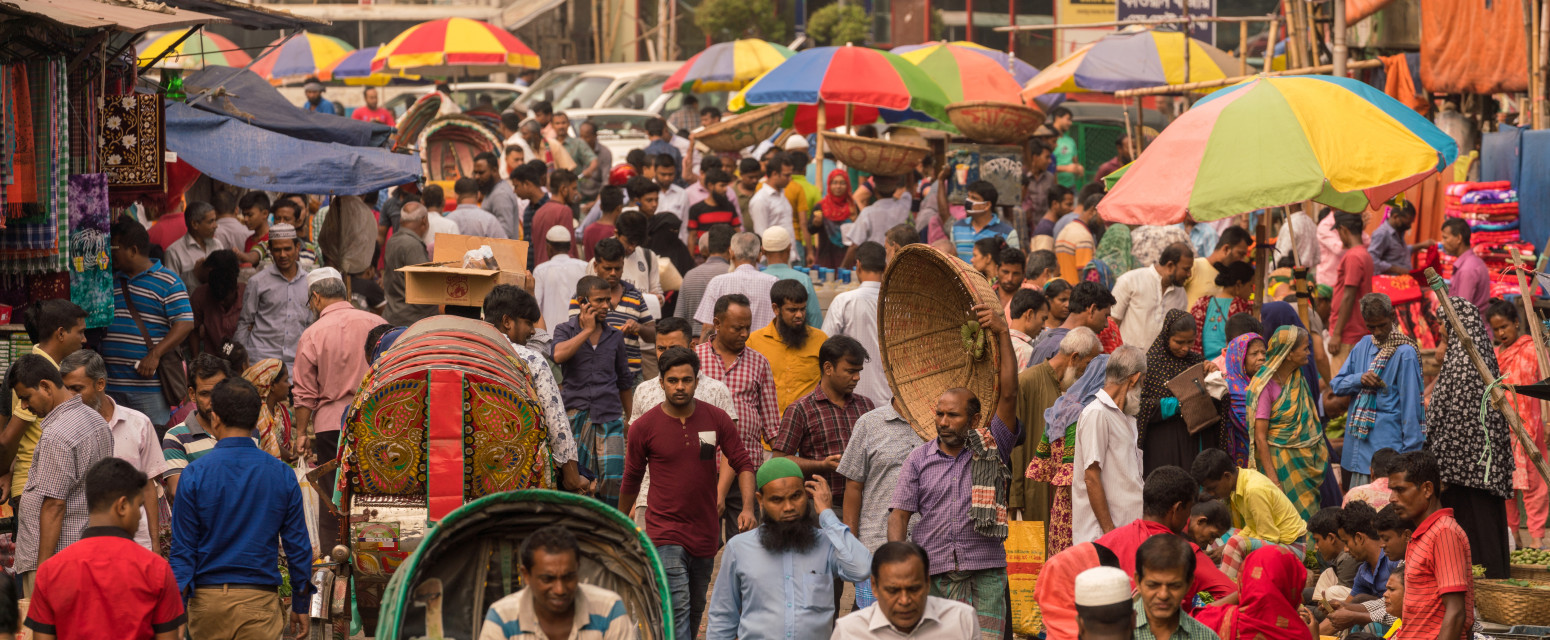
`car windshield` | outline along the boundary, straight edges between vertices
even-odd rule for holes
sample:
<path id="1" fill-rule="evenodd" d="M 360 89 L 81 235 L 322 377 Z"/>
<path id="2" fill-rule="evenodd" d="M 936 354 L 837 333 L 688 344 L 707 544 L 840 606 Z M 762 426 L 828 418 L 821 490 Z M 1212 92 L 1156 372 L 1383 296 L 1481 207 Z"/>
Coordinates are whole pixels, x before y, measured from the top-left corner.
<path id="1" fill-rule="evenodd" d="M 591 108 L 595 106 L 599 98 L 614 81 L 611 77 L 592 76 L 580 78 L 569 86 L 557 99 L 552 101 L 553 107 L 556 111 L 579 108 Z"/>
<path id="2" fill-rule="evenodd" d="M 497 88 L 471 89 L 456 89 L 452 91 L 451 96 L 454 102 L 465 111 L 484 110 L 499 113 L 503 111 L 522 94 L 511 89 Z M 493 109 L 488 106 L 481 110 L 480 105 L 488 100 Z"/>
<path id="3" fill-rule="evenodd" d="M 644 124 L 655 117 L 648 114 L 599 114 L 586 117 L 585 122 L 592 123 L 597 129 L 599 139 L 646 139 L 647 135 L 644 129 Z"/>
<path id="4" fill-rule="evenodd" d="M 533 104 L 540 101 L 552 101 L 578 74 L 574 72 L 565 72 L 553 71 L 544 75 L 531 85 L 528 92 L 514 102 L 515 108 L 519 111 L 524 112 L 530 109 Z"/>
<path id="5" fill-rule="evenodd" d="M 605 106 L 606 108 L 644 109 L 652 105 L 662 92 L 662 85 L 668 78 L 669 74 L 646 74 L 632 81 L 624 87 L 614 93 Z"/>

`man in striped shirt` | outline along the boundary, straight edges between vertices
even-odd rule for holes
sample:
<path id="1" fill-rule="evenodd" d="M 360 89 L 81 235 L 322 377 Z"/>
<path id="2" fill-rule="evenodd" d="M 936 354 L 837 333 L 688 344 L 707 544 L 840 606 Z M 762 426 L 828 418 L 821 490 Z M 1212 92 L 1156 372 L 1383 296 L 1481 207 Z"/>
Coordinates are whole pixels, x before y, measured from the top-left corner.
<path id="1" fill-rule="evenodd" d="M 156 426 L 165 426 L 170 416 L 169 402 L 162 392 L 158 375 L 158 365 L 162 357 L 174 351 L 194 330 L 193 315 L 185 286 L 176 274 L 148 255 L 150 240 L 146 230 L 131 218 L 121 217 L 111 226 L 112 258 L 115 270 L 114 317 L 103 340 L 101 351 L 108 368 L 107 390 L 116 402 L 146 414 Z"/>
<path id="2" fill-rule="evenodd" d="M 777 431 L 780 415 L 778 410 L 773 372 L 767 359 L 757 351 L 747 346 L 752 320 L 752 311 L 748 297 L 739 293 L 729 293 L 714 300 L 712 306 L 714 322 L 706 326 L 716 335 L 697 344 L 695 351 L 701 362 L 701 373 L 726 385 L 731 392 L 739 418 L 737 425 L 744 449 L 755 464 L 761 464 L 768 456 L 768 447 L 763 443 Z M 722 523 L 727 539 L 741 532 L 735 520 L 745 500 L 755 500 L 756 496 L 744 496 L 729 476 L 719 483 L 717 495 L 723 498 L 718 504 L 724 504 Z"/>
<path id="3" fill-rule="evenodd" d="M 1470 547 L 1465 532 L 1455 520 L 1452 509 L 1442 508 L 1440 498 L 1442 482 L 1436 458 L 1427 450 L 1403 453 L 1390 468 L 1389 485 L 1401 514 L 1416 525 L 1406 550 L 1404 581 L 1406 591 L 1401 630 L 1392 637 L 1396 640 L 1468 640 L 1474 621 L 1475 604 Z"/>
<path id="4" fill-rule="evenodd" d="M 225 360 L 209 353 L 199 354 L 191 363 L 188 370 L 189 394 L 195 401 L 196 411 L 190 413 L 183 423 L 168 430 L 162 438 L 162 450 L 166 465 L 166 483 L 169 501 L 174 497 L 181 474 L 190 463 L 208 453 L 216 446 L 218 439 L 212 433 L 212 394 L 215 386 L 225 379 L 234 376 Z"/>
<path id="5" fill-rule="evenodd" d="M 637 631 L 619 595 L 607 589 L 579 582 L 579 548 L 574 534 L 562 525 L 552 525 L 537 530 L 525 540 L 519 552 L 522 589 L 494 602 L 486 614 L 478 640 L 545 640 L 549 638 L 566 637 L 578 640 L 629 640 L 637 637 Z"/>

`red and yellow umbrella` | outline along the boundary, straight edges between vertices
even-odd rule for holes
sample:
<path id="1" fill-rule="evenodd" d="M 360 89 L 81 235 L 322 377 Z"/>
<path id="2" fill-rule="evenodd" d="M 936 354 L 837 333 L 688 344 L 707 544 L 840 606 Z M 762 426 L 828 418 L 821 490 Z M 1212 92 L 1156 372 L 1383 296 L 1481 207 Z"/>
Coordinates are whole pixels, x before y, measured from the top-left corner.
<path id="1" fill-rule="evenodd" d="M 539 56 L 523 42 L 508 32 L 488 23 L 465 18 L 448 18 L 420 24 L 401 33 L 390 42 L 380 47 L 372 61 L 372 68 L 375 72 L 398 71 L 405 73 L 436 76 L 457 76 L 480 75 L 541 67 Z"/>

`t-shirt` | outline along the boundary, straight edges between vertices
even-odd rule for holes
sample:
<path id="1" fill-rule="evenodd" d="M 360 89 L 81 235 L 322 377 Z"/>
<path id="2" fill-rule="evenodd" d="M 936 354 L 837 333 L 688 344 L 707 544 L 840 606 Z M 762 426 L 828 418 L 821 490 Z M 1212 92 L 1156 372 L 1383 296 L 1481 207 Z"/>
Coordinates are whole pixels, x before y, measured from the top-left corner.
<path id="1" fill-rule="evenodd" d="M 735 209 L 718 207 L 703 201 L 690 206 L 688 213 L 689 217 L 687 223 L 689 230 L 705 232 L 711 225 L 720 224 L 728 224 L 735 228 L 741 225 L 740 217 Z"/>
<path id="2" fill-rule="evenodd" d="M 352 119 L 360 121 L 381 123 L 390 126 L 395 126 L 396 122 L 394 115 L 392 111 L 381 107 L 374 109 L 363 106 L 353 110 L 351 114 Z"/>
<path id="3" fill-rule="evenodd" d="M 606 238 L 615 237 L 616 233 L 615 226 L 612 224 L 597 222 L 586 227 L 583 233 L 582 241 L 585 252 L 585 258 L 589 260 L 593 257 L 597 243 Z"/>
<path id="4" fill-rule="evenodd" d="M 115 638 L 149 640 L 156 634 L 175 630 L 187 620 L 177 580 L 168 562 L 135 543 L 128 532 L 116 527 L 87 527 L 80 541 L 64 548 L 39 567 L 25 625 L 36 632 L 50 634 L 63 640 L 74 638 Z"/>
<path id="5" fill-rule="evenodd" d="M 681 545 L 693 557 L 712 558 L 716 553 L 719 542 L 715 493 L 706 489 L 716 484 L 719 467 L 717 452 L 723 453 L 734 471 L 751 473 L 756 470 L 740 439 L 737 429 L 726 413 L 710 404 L 696 400 L 693 414 L 684 421 L 669 415 L 658 404 L 629 427 L 621 493 L 638 492 L 642 478 L 649 465 L 652 488 L 647 499 L 646 532 L 657 545 Z"/>
<path id="6" fill-rule="evenodd" d="M 1334 286 L 1333 308 L 1337 315 L 1341 309 L 1347 287 L 1355 287 L 1357 299 L 1371 292 L 1374 275 L 1374 263 L 1366 248 L 1360 245 L 1347 249 L 1340 259 Z M 1343 343 L 1353 345 L 1369 333 L 1361 315 L 1359 305 L 1353 303 L 1350 315 L 1346 320 L 1344 327 L 1332 327 L 1331 331 L 1339 330 Z"/>
<path id="7" fill-rule="evenodd" d="M 1077 148 L 1073 138 L 1069 135 L 1063 135 L 1057 139 L 1053 154 L 1056 166 L 1061 166 L 1072 164 L 1076 161 Z M 1083 181 L 1084 175 L 1076 173 L 1057 172 L 1057 180 L 1059 184 L 1068 188 L 1075 188 Z"/>

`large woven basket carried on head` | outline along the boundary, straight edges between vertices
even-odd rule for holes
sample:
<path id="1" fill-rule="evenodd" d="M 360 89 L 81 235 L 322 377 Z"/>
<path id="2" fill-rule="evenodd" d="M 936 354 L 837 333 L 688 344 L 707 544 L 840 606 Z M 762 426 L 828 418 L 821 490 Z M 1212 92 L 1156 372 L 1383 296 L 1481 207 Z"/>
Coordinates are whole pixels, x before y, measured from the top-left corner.
<path id="1" fill-rule="evenodd" d="M 976 427 L 986 427 L 993 413 L 998 391 L 998 359 L 1012 356 L 1001 353 L 999 341 L 986 330 L 974 331 L 977 322 L 972 307 L 981 302 L 998 309 L 1001 305 L 988 280 L 958 258 L 924 245 L 911 245 L 900 249 L 886 269 L 879 298 L 879 333 L 886 376 L 894 395 L 900 399 L 906 420 L 934 431 L 934 411 L 941 392 L 958 387 L 968 388 L 980 400 L 982 408 Z"/>
<path id="2" fill-rule="evenodd" d="M 770 137 L 783 121 L 786 104 L 777 104 L 764 106 L 723 120 L 715 124 L 705 127 L 694 134 L 693 139 L 718 152 L 733 152 L 758 143 Z"/>

